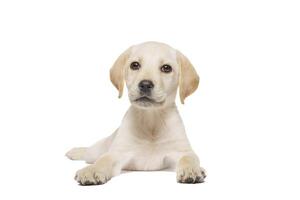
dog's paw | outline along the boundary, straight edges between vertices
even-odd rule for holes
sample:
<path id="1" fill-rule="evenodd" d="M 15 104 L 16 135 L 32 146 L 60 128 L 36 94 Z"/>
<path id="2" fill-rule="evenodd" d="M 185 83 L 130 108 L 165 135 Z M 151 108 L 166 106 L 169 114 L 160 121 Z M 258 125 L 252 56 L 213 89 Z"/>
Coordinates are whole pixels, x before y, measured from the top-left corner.
<path id="1" fill-rule="evenodd" d="M 198 166 L 185 166 L 187 167 L 178 168 L 177 171 L 177 182 L 182 183 L 186 183 L 191 184 L 196 183 L 200 183 L 204 182 L 205 176 L 206 178 L 206 173 L 204 169 Z"/>
<path id="2" fill-rule="evenodd" d="M 84 155 L 86 152 L 87 148 L 85 147 L 77 147 L 79 148 L 74 148 L 70 150 L 65 154 L 69 159 L 74 160 L 82 160 Z"/>
<path id="3" fill-rule="evenodd" d="M 110 178 L 108 175 L 102 172 L 98 171 L 94 165 L 91 165 L 77 171 L 75 176 L 75 180 L 81 185 L 98 185 L 106 183 Z"/>

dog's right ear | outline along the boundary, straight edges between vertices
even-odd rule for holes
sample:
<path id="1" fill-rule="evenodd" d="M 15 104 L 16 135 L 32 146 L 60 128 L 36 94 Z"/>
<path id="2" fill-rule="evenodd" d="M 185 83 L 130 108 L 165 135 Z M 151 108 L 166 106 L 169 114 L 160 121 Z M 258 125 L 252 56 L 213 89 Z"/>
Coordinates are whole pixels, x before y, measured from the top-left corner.
<path id="1" fill-rule="evenodd" d="M 110 79 L 114 86 L 118 89 L 119 93 L 119 97 L 120 99 L 123 93 L 124 82 L 125 66 L 129 57 L 131 50 L 131 48 L 129 48 L 119 56 L 113 65 L 110 70 Z"/>

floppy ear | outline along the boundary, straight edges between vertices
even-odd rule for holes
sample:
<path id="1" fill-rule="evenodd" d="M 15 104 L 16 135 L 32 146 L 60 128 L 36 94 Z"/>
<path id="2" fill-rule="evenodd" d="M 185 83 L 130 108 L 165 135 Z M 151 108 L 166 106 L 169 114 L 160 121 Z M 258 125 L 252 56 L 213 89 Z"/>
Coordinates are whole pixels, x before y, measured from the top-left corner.
<path id="1" fill-rule="evenodd" d="M 178 62 L 180 66 L 179 85 L 179 92 L 181 103 L 184 104 L 184 102 L 185 98 L 193 93 L 197 88 L 199 84 L 199 77 L 196 71 L 188 59 L 183 54 L 178 51 L 177 52 L 177 56 Z"/>
<path id="2" fill-rule="evenodd" d="M 128 59 L 130 53 L 130 49 L 132 48 L 129 48 L 119 56 L 113 65 L 110 70 L 110 79 L 114 86 L 118 89 L 119 93 L 119 96 L 118 96 L 120 99 L 123 93 L 124 81 L 125 67 L 124 67 Z"/>

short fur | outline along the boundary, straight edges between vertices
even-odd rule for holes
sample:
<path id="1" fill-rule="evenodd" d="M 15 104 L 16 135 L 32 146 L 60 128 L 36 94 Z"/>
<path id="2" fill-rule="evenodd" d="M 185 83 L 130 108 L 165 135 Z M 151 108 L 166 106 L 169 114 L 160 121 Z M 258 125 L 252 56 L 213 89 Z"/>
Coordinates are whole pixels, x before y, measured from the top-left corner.
<path id="1" fill-rule="evenodd" d="M 200 167 L 198 157 L 193 151 L 187 138 L 183 124 L 175 104 L 175 99 L 178 86 L 181 103 L 184 103 L 185 98 L 190 95 L 197 89 L 199 82 L 199 77 L 191 63 L 183 54 L 167 45 L 156 42 L 147 42 L 131 47 L 121 54 L 112 67 L 110 71 L 110 77 L 113 84 L 119 91 L 119 98 L 123 94 L 124 81 L 126 84 L 131 105 L 124 118 L 119 128 L 110 136 L 101 140 L 90 147 L 73 148 L 65 155 L 73 160 L 84 160 L 92 165 L 90 165 L 76 172 L 75 180 L 82 185 L 104 184 L 114 176 L 120 174 L 122 170 L 160 170 L 168 168 L 176 170 L 177 174 L 177 181 L 181 183 L 198 183 L 203 182 L 206 176 L 204 169 Z M 143 80 L 149 80 L 153 82 L 154 87 L 150 97 L 152 101 L 140 101 L 141 94 L 138 85 Z M 165 64 L 172 66 L 172 72 L 168 73 L 161 72 L 160 67 Z M 139 70 L 134 70 L 130 69 L 130 64 L 137 60 L 141 66 Z"/>

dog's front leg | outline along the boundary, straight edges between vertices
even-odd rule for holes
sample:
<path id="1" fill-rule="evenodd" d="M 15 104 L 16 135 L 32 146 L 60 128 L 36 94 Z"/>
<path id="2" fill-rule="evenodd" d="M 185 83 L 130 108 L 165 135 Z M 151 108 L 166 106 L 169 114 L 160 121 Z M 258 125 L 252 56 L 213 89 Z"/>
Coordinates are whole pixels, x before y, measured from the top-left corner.
<path id="1" fill-rule="evenodd" d="M 177 176 L 177 182 L 182 183 L 203 183 L 206 176 L 205 171 L 201 166 L 200 168 L 199 160 L 196 154 L 192 153 L 188 154 L 181 156 L 177 164 L 176 170 Z"/>
<path id="2" fill-rule="evenodd" d="M 75 179 L 79 184 L 84 185 L 97 185 L 106 183 L 109 180 L 114 176 L 118 175 L 121 171 L 123 166 L 126 162 L 126 156 L 119 154 L 110 153 L 106 153 L 98 159 L 95 163 L 77 171 L 76 174 Z"/>

